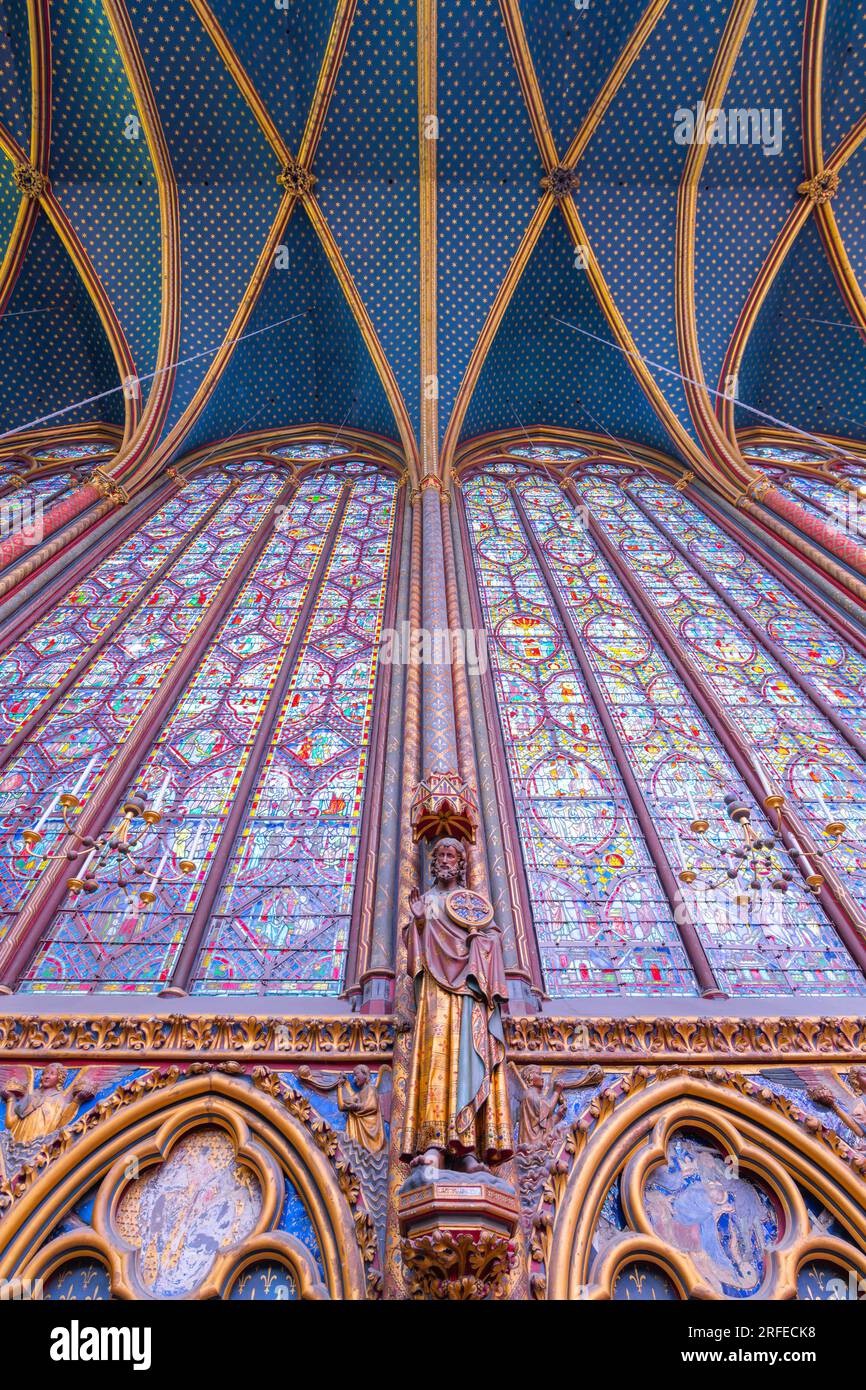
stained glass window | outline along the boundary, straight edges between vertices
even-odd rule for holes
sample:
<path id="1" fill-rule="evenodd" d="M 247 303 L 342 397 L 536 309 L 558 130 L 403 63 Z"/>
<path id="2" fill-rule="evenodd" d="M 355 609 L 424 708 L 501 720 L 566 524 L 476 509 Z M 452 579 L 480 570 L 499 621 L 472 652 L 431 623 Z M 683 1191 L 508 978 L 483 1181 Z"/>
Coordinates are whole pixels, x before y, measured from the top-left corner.
<path id="1" fill-rule="evenodd" d="M 820 457 L 816 457 L 813 452 L 791 448 L 781 448 L 774 446 L 746 446 L 745 453 L 750 457 L 788 462 L 803 462 L 818 463 L 824 460 Z"/>
<path id="2" fill-rule="evenodd" d="M 53 847 L 64 828 L 57 800 L 61 792 L 75 787 L 86 802 L 179 655 L 190 641 L 246 546 L 250 544 L 281 484 L 276 477 L 251 477 L 231 491 L 223 474 L 216 472 L 170 501 L 154 520 L 157 535 L 129 539 L 1 659 L 0 684 L 8 700 L 3 710 L 7 741 L 26 718 L 43 705 L 46 713 L 17 752 L 13 746 L 0 778 L 0 893 L 1 933 L 5 933 L 12 915 L 23 906 L 45 868 L 43 852 Z M 177 559 L 143 604 L 129 601 L 164 555 L 159 546 L 182 540 L 186 526 L 225 490 L 227 496 L 207 529 L 181 546 Z M 95 647 L 101 629 L 117 614 L 119 603 L 128 609 L 126 619 L 101 651 Z M 26 852 L 19 831 L 36 822 L 44 835 L 36 855 Z M 81 669 L 71 688 L 55 699 L 63 680 L 81 659 Z"/>
<path id="3" fill-rule="evenodd" d="M 216 852 L 263 721 L 274 725 L 274 732 L 224 890 L 230 908 L 240 895 L 251 898 L 243 941 L 234 940 L 235 918 L 217 911 L 218 928 L 204 956 L 203 991 L 249 989 L 336 993 L 341 988 L 375 684 L 375 659 L 387 577 L 396 499 L 394 480 L 368 469 L 309 476 L 303 480 L 190 675 L 143 764 L 135 784 L 150 802 L 157 787 L 163 796 L 164 820 L 147 849 L 148 872 L 161 860 L 163 880 L 70 895 L 55 916 L 21 983 L 22 990 L 155 990 L 170 981 L 210 872 L 222 873 Z M 236 503 L 253 529 L 284 482 L 282 475 L 258 471 L 241 483 L 197 537 L 190 572 L 205 576 L 209 545 L 225 543 L 219 517 Z M 300 899 L 332 914 L 320 929 L 299 973 L 297 940 L 311 930 L 307 914 L 297 910 Z M 294 676 L 282 711 L 271 700 L 275 683 L 286 660 L 294 662 Z M 311 577 L 327 559 L 327 569 L 306 633 L 298 630 L 298 618 L 312 603 Z M 261 916 L 262 888 L 282 875 L 283 896 L 275 895 L 270 922 Z M 147 668 L 159 680 L 166 670 L 166 655 L 157 642 Z M 232 543 L 223 559 L 229 569 L 239 554 L 242 537 L 233 514 Z M 152 636 L 161 639 L 173 614 L 170 605 L 158 609 Z M 140 716 L 148 697 L 134 684 L 130 723 Z M 281 848 L 268 850 L 275 815 L 280 822 Z M 292 864 L 281 858 L 290 840 L 298 846 Z M 141 904 L 140 887 L 154 887 L 153 902 Z M 198 867 L 188 878 L 178 868 L 186 859 Z M 346 512 L 331 545 L 341 498 Z M 260 491 L 261 514 L 251 504 L 251 489 Z M 122 680 L 111 681 L 111 699 L 125 688 Z M 262 845 L 271 858 L 270 872 L 261 861 Z"/>
<path id="4" fill-rule="evenodd" d="M 725 879 L 733 833 L 725 796 L 748 806 L 755 834 L 769 842 L 774 830 L 746 788 L 728 753 L 590 533 L 587 514 L 595 517 L 681 647 L 703 644 L 702 670 L 712 672 L 718 698 L 738 716 L 749 707 L 742 735 L 771 776 L 787 771 L 786 791 L 806 797 L 818 837 L 831 815 L 846 819 L 856 841 L 863 818 L 851 805 L 862 778 L 844 741 L 623 492 L 630 471 L 601 465 L 577 476 L 580 506 L 571 504 L 554 481 L 527 473 L 508 486 L 489 473 L 466 482 L 463 492 L 532 910 L 549 992 L 553 994 L 695 992 L 695 982 L 677 949 L 676 924 L 692 923 L 721 989 L 732 996 L 863 993 L 864 980 L 778 839 L 767 853 L 755 891 Z M 837 704 L 858 712 L 857 692 L 866 687 L 866 661 L 824 629 L 822 623 L 673 488 L 645 475 L 632 489 L 669 524 L 674 513 L 682 542 L 775 636 L 792 660 Z M 676 914 L 662 894 L 638 824 L 569 645 L 567 619 L 579 639 L 582 657 L 613 720 L 617 740 L 677 881 Z M 630 955 L 612 944 L 609 917 L 619 913 L 612 856 L 633 898 L 632 964 L 637 939 L 679 962 L 677 973 L 623 968 Z M 805 783 L 819 755 L 848 781 L 842 802 L 820 801 Z M 859 880 L 859 855 L 852 848 L 835 853 L 838 866 Z M 536 561 L 532 541 L 546 557 L 552 591 Z M 691 827 L 704 814 L 710 825 L 699 835 Z M 684 869 L 696 874 L 688 883 L 678 880 Z M 743 662 L 753 679 L 742 685 Z M 560 772 L 546 778 L 551 759 Z M 587 817 L 597 834 L 585 834 Z"/>
<path id="5" fill-rule="evenodd" d="M 860 990 L 860 977 L 780 845 L 767 858 L 764 891 L 745 896 L 736 885 L 725 883 L 722 891 L 706 892 L 703 885 L 719 878 L 713 867 L 723 861 L 732 836 L 724 796 L 729 793 L 750 807 L 752 824 L 762 838 L 773 834 L 761 808 L 756 804 L 676 670 L 666 658 L 612 570 L 589 537 L 582 518 L 552 482 L 531 480 L 519 484 L 524 506 L 554 565 L 560 600 L 583 638 L 584 653 L 595 671 L 617 725 L 625 751 L 652 818 L 676 870 L 698 871 L 696 884 L 679 886 L 687 911 L 697 929 L 720 986 L 729 994 L 841 993 Z M 690 829 L 700 810 L 711 821 L 708 831 L 698 838 Z M 783 894 L 771 891 L 770 882 L 790 873 L 790 882 Z M 653 558 L 658 567 L 672 554 L 658 545 Z"/>
<path id="6" fill-rule="evenodd" d="M 548 990 L 555 995 L 625 993 L 694 994 L 697 988 L 673 921 L 673 911 L 660 884 L 574 655 L 561 629 L 551 596 L 525 539 L 508 488 L 492 478 L 475 477 L 463 489 L 476 570 L 533 913 Z M 553 565 L 568 564 L 573 540 L 568 535 L 546 547 Z"/>
<path id="7" fill-rule="evenodd" d="M 348 447 L 335 443 L 330 444 L 320 443 L 303 443 L 292 445 L 280 446 L 270 450 L 271 454 L 302 462 L 319 461 L 346 456 L 351 452 Z"/>
<path id="8" fill-rule="evenodd" d="M 57 445 L 41 449 L 32 456 L 38 460 L 58 459 L 69 459 L 88 458 L 96 456 L 103 457 L 116 453 L 116 446 L 96 442 L 73 445 Z"/>
<path id="9" fill-rule="evenodd" d="M 654 591 L 662 620 L 699 665 L 706 680 L 768 773 L 793 802 L 856 900 L 866 900 L 866 804 L 863 763 L 848 743 L 764 649 L 745 632 L 723 600 L 676 555 L 660 565 L 647 562 L 647 556 L 662 549 L 659 533 L 621 492 L 606 485 L 584 493 L 601 525 L 617 536 L 624 558 L 650 593 Z M 725 592 L 748 612 L 858 734 L 866 733 L 862 699 L 866 688 L 866 660 L 829 628 L 695 506 L 670 486 L 644 479 L 632 491 L 652 507 L 660 522 L 708 567 Z M 834 851 L 823 835 L 823 828 L 832 820 L 845 822 L 849 833 L 844 844 Z"/>
<path id="10" fill-rule="evenodd" d="M 581 459 L 586 457 L 586 451 L 576 447 L 551 444 L 540 444 L 538 445 L 523 445 L 510 448 L 508 452 L 511 456 L 524 459 L 551 462 L 569 462 Z"/>
<path id="11" fill-rule="evenodd" d="M 215 911 L 194 992 L 336 993 L 340 989 L 350 924 L 377 667 L 378 648 L 396 502 L 394 479 L 373 473 L 356 480 L 289 685 Z"/>

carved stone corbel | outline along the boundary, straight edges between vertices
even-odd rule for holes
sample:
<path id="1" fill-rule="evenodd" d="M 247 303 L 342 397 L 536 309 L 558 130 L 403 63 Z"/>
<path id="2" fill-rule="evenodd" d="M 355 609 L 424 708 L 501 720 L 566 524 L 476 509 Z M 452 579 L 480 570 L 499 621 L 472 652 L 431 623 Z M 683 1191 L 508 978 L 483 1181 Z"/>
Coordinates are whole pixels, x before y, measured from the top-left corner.
<path id="1" fill-rule="evenodd" d="M 404 1185 L 398 1201 L 402 1259 L 408 1273 L 410 1291 L 414 1299 L 458 1301 L 480 1301 L 505 1297 L 516 1254 L 514 1239 L 519 1213 L 518 1197 L 508 1185 L 488 1174 L 439 1173 L 429 1181 Z"/>
<path id="2" fill-rule="evenodd" d="M 129 501 L 129 495 L 120 483 L 101 467 L 96 467 L 87 480 L 99 493 L 103 497 L 117 505 L 126 505 Z"/>

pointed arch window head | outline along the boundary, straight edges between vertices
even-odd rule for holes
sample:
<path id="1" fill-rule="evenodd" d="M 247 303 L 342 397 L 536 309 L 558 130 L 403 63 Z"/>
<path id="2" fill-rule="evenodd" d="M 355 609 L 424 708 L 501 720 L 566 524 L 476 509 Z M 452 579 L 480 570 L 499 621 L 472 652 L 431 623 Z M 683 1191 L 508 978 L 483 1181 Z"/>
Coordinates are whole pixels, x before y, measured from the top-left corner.
<path id="1" fill-rule="evenodd" d="M 305 462 L 316 461 L 322 461 L 348 456 L 351 451 L 348 447 L 335 442 L 333 443 L 303 443 L 281 446 L 274 448 L 269 451 L 272 455 Z"/>
<path id="2" fill-rule="evenodd" d="M 578 447 L 553 444 L 531 444 L 510 447 L 508 452 L 511 457 L 527 460 L 552 463 L 558 462 L 570 463 L 587 457 L 587 451 Z"/>
<path id="3" fill-rule="evenodd" d="M 737 727 L 749 758 L 766 782 L 779 783 L 820 842 L 829 811 L 809 785 L 817 764 L 833 774 L 855 837 L 861 838 L 864 766 L 791 677 L 737 620 L 724 596 L 706 584 L 693 565 L 704 558 L 735 601 L 758 612 L 805 675 L 819 679 L 822 653 L 836 651 L 853 695 L 866 677 L 866 664 L 668 483 L 628 470 L 593 465 L 575 474 L 576 504 L 549 477 L 527 473 L 507 484 L 494 474 L 477 473 L 463 487 L 473 566 L 487 629 L 501 736 L 547 987 L 551 994 L 705 992 L 708 972 L 719 992 L 730 995 L 863 994 L 866 982 L 819 903 L 796 855 L 746 781 L 720 726 L 696 696 L 693 674 Z M 732 804 L 745 808 L 758 849 L 743 857 L 730 814 Z M 856 854 L 840 847 L 833 862 L 864 901 Z M 677 529 L 691 564 L 661 526 Z"/>
<path id="4" fill-rule="evenodd" d="M 119 884 L 108 876 L 63 899 L 19 983 L 23 991 L 154 991 L 171 985 L 179 962 L 188 961 L 198 992 L 339 993 L 348 944 L 378 671 L 379 636 L 388 588 L 398 496 L 396 477 L 365 464 L 340 465 L 292 484 L 274 467 L 233 465 L 198 474 L 90 577 L 87 584 L 105 586 L 111 571 L 144 563 L 144 570 L 105 614 L 117 622 L 108 642 L 79 668 L 55 663 L 54 676 L 72 671 L 71 700 L 52 701 L 47 683 L 36 690 L 50 710 L 9 764 L 0 785 L 15 830 L 40 815 L 44 839 L 32 851 L 3 856 L 6 927 L 10 931 L 46 865 L 38 856 L 63 838 L 63 821 L 56 794 L 78 774 L 83 814 L 126 739 L 146 740 L 132 780 L 131 798 L 158 805 L 161 818 L 142 848 L 143 877 Z M 164 565 L 159 584 L 148 583 L 155 544 Z M 43 748 L 51 746 L 57 766 L 46 776 Z M 184 540 L 177 525 L 189 527 L 191 506 L 200 514 Z M 27 803 L 19 794 L 23 776 L 29 778 Z M 34 657 L 26 642 L 15 660 Z M 45 638 L 61 641 L 56 622 Z M 115 811 L 105 802 L 102 823 Z"/>
<path id="5" fill-rule="evenodd" d="M 116 452 L 116 446 L 104 443 L 89 442 L 78 444 L 61 444 L 40 449 L 34 452 L 33 457 L 41 461 L 55 460 L 76 460 L 81 458 L 98 457 L 105 458 L 112 455 Z"/>

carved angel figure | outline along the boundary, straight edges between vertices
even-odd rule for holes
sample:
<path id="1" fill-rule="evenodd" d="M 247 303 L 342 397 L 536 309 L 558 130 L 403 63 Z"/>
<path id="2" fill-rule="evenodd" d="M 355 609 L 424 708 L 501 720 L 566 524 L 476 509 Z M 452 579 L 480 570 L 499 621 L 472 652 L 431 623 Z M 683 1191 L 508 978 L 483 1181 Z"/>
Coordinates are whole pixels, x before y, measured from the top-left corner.
<path id="1" fill-rule="evenodd" d="M 520 1089 L 520 1097 L 517 1124 L 518 1150 L 547 1148 L 553 1139 L 557 1126 L 565 1116 L 567 1107 L 563 1092 L 599 1084 L 603 1080 L 604 1072 L 600 1066 L 593 1065 L 578 1073 L 571 1070 L 562 1071 L 554 1075 L 549 1085 L 541 1066 L 531 1065 L 520 1069 L 512 1062 L 510 1067 Z"/>
<path id="2" fill-rule="evenodd" d="M 5 1130 L 0 1130 L 0 1155 L 9 1171 L 27 1161 L 32 1152 L 72 1120 L 83 1102 L 90 1099 L 113 1081 L 123 1078 L 124 1069 L 111 1066 L 93 1066 L 81 1069 L 69 1083 L 66 1068 L 58 1062 L 52 1062 L 44 1067 L 36 1083 L 32 1066 L 22 1064 L 0 1067 L 0 1096 L 5 1102 Z"/>
<path id="3" fill-rule="evenodd" d="M 769 1080 L 774 1080 L 803 1091 L 813 1103 L 832 1111 L 855 1137 L 854 1144 L 858 1147 L 866 1145 L 866 1103 L 863 1089 L 866 1084 L 866 1067 L 851 1067 L 846 1084 L 836 1072 L 826 1068 L 799 1067 L 795 1070 L 786 1068 L 761 1073 Z"/>
<path id="4" fill-rule="evenodd" d="M 336 1091 L 337 1106 L 346 1116 L 347 1155 L 361 1182 L 365 1202 L 376 1229 L 381 1255 L 383 1254 L 387 1207 L 388 1152 L 385 1125 L 391 1123 L 392 1069 L 390 1065 L 379 1066 L 375 1081 L 371 1080 L 370 1069 L 364 1064 L 358 1064 L 349 1072 L 336 1072 L 302 1065 L 297 1068 L 298 1078 L 308 1087 L 323 1094 Z"/>
<path id="5" fill-rule="evenodd" d="M 371 1080 L 370 1069 L 364 1064 L 357 1064 L 350 1073 L 333 1073 L 320 1070 L 314 1071 L 305 1064 L 298 1068 L 298 1076 L 306 1085 L 322 1093 L 337 1091 L 336 1098 L 339 1109 L 346 1114 L 346 1136 L 354 1144 L 368 1153 L 380 1153 L 386 1145 L 385 1122 L 390 1120 L 391 1078 L 391 1066 L 384 1066 L 379 1069 L 375 1082 Z"/>

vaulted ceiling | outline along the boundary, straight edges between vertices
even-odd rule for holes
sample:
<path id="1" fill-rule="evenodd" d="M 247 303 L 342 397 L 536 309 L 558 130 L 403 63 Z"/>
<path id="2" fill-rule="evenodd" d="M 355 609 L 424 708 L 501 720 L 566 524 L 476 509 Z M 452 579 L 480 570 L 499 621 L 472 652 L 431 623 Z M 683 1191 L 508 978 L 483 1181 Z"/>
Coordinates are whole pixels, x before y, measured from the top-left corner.
<path id="1" fill-rule="evenodd" d="M 367 430 L 399 441 L 421 471 L 447 467 L 464 440 L 483 432 L 553 424 L 629 439 L 723 474 L 740 460 L 735 430 L 767 423 L 850 439 L 866 438 L 866 0 L 855 0 L 300 0 L 2 0 L 0 43 L 0 307 L 0 432 L 96 420 L 124 428 L 118 469 L 145 477 L 187 451 L 239 433 L 310 424 Z M 759 112 L 782 139 L 748 144 L 677 144 L 677 111 L 707 107 Z M 714 394 L 734 377 L 739 404 Z"/>

